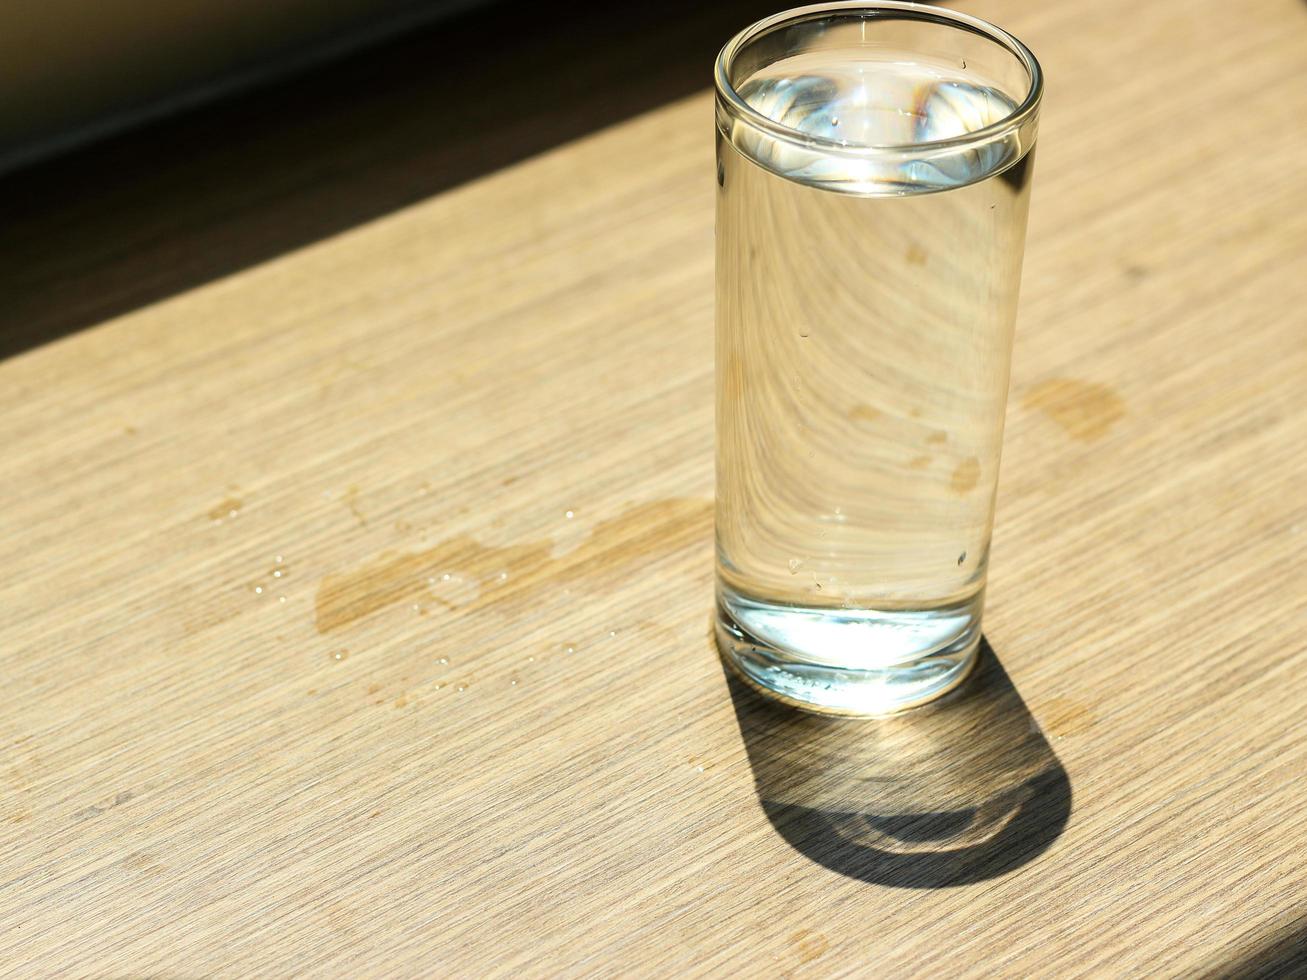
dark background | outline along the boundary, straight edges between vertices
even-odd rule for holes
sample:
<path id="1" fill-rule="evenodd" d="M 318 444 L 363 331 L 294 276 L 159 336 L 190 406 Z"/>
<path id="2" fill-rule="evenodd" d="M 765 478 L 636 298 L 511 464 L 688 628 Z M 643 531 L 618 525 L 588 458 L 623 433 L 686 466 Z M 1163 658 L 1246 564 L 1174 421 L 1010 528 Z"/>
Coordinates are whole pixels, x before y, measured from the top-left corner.
<path id="1" fill-rule="evenodd" d="M 320 239 L 682 96 L 710 87 L 712 59 L 728 36 L 778 5 L 734 0 L 708 4 L 674 0 L 653 5 L 486 3 L 284 80 L 125 132 L 0 177 L 5 212 L 0 232 L 0 356 L 8 356 Z"/>

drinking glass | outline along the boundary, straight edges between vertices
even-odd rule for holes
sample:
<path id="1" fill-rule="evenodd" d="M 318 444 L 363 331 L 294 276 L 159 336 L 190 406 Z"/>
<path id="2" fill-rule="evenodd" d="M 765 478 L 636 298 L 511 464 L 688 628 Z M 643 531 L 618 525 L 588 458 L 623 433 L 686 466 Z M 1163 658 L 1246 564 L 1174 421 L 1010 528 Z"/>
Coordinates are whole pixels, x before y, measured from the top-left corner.
<path id="1" fill-rule="evenodd" d="M 759 21 L 728 42 L 716 62 L 717 231 L 716 252 L 716 449 L 717 639 L 725 661 L 755 688 L 800 707 L 837 714 L 883 714 L 936 698 L 966 677 L 978 647 L 1042 80 L 1036 58 L 1011 34 L 964 13 L 907 2 L 835 2 L 800 8 Z"/>

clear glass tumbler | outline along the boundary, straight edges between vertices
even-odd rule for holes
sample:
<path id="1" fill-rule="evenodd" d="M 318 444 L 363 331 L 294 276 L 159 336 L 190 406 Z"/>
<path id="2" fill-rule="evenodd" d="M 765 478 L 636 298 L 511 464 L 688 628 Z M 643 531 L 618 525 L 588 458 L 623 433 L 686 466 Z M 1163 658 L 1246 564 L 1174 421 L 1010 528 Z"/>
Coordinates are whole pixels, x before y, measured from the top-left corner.
<path id="1" fill-rule="evenodd" d="M 1042 79 L 1035 56 L 1013 36 L 969 15 L 909 2 L 841 3 L 803 7 L 756 23 L 727 43 L 716 62 L 717 198 L 716 288 L 718 644 L 727 663 L 762 692 L 804 708 L 840 714 L 884 714 L 932 699 L 962 681 L 976 658 L 983 602 Z"/>

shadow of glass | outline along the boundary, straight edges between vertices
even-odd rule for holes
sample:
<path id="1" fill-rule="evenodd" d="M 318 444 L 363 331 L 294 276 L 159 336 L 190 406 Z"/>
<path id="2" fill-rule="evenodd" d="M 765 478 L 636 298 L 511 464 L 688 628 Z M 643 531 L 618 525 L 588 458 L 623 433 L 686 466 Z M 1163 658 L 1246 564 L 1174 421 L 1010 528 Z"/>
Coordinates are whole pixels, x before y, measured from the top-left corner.
<path id="1" fill-rule="evenodd" d="M 1262 980 L 1262 978 L 1307 977 L 1307 927 L 1300 920 L 1297 924 L 1282 932 L 1261 948 L 1200 974 L 1201 980 L 1236 977 L 1242 980 Z"/>
<path id="2" fill-rule="evenodd" d="M 766 700 L 728 671 L 728 682 L 762 806 L 777 832 L 801 854 L 829 869 L 864 882 L 904 888 L 936 888 L 963 885 L 999 876 L 1036 858 L 1060 836 L 1070 815 L 1072 795 L 1068 776 L 986 641 L 982 640 L 981 659 L 972 677 L 956 692 L 925 707 L 882 719 L 850 720 L 801 713 Z"/>

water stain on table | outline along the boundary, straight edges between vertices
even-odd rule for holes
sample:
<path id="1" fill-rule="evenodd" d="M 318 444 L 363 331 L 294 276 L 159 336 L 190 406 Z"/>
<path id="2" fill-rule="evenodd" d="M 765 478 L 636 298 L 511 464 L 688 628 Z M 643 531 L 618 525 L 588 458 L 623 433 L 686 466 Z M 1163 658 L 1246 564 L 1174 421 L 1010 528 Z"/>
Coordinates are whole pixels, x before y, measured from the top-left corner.
<path id="1" fill-rule="evenodd" d="M 1097 721 L 1097 715 L 1090 706 L 1065 697 L 1058 697 L 1049 701 L 1039 713 L 1042 719 L 1042 728 L 1049 735 L 1058 739 L 1081 733 L 1094 725 Z"/>
<path id="2" fill-rule="evenodd" d="M 117 793 L 111 801 L 107 801 L 100 805 L 90 805 L 75 812 L 72 816 L 73 820 L 79 821 L 96 817 L 115 807 L 128 803 L 134 798 L 135 794 L 128 789 Z"/>
<path id="3" fill-rule="evenodd" d="M 824 934 L 808 929 L 802 929 L 793 933 L 790 938 L 791 943 L 795 946 L 801 964 L 807 964 L 819 958 L 829 947 L 829 940 Z"/>
<path id="4" fill-rule="evenodd" d="M 341 499 L 341 501 L 344 505 L 352 514 L 360 527 L 368 527 L 368 520 L 359 507 L 358 501 L 360 493 L 360 488 L 356 485 L 349 485 Z"/>
<path id="5" fill-rule="evenodd" d="M 383 555 L 353 570 L 326 576 L 320 581 L 315 604 L 315 624 L 319 634 L 333 632 L 392 605 L 429 601 L 455 608 L 474 610 L 504 600 L 520 601 L 539 590 L 562 588 L 570 580 L 592 579 L 597 584 L 620 579 L 623 569 L 668 554 L 709 533 L 712 519 L 711 501 L 677 498 L 634 506 L 616 518 L 600 523 L 578 547 L 555 557 L 551 538 L 508 546 L 486 545 L 469 536 L 457 536 L 422 551 Z M 478 587 L 452 601 L 438 595 L 439 584 L 453 575 Z"/>
<path id="6" fill-rule="evenodd" d="M 952 474 L 950 481 L 950 489 L 957 494 L 966 494 L 975 488 L 979 482 L 981 472 L 979 460 L 973 456 L 965 459 L 957 465 Z"/>
<path id="7" fill-rule="evenodd" d="M 1104 437 L 1125 414 L 1125 404 L 1122 398 L 1108 385 L 1058 377 L 1039 384 L 1025 395 L 1022 403 L 1027 409 L 1040 411 L 1063 429 L 1071 437 L 1080 441 L 1094 441 Z"/>
<path id="8" fill-rule="evenodd" d="M 849 420 L 872 423 L 880 418 L 882 413 L 877 409 L 870 405 L 863 403 L 859 403 L 852 408 L 849 412 Z"/>
<path id="9" fill-rule="evenodd" d="M 234 497 L 228 497 L 217 504 L 208 511 L 207 516 L 212 521 L 219 522 L 225 519 L 237 517 L 243 505 L 241 500 Z"/>

